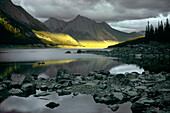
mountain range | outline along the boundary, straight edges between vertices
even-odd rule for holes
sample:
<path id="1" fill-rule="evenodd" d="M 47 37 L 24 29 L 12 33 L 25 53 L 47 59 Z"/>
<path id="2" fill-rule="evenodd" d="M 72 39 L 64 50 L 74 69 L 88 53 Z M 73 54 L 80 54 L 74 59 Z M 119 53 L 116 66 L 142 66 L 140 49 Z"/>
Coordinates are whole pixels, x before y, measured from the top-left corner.
<path id="1" fill-rule="evenodd" d="M 71 40 L 77 41 L 76 43 L 82 40 L 105 41 L 103 40 L 122 41 L 123 41 L 142 35 L 138 33 L 127 33 L 116 30 L 110 27 L 107 23 L 103 22 L 99 23 L 91 19 L 79 15 L 74 19 L 70 21 L 66 22 L 52 17 L 43 23 L 36 19 L 23 9 L 22 7 L 14 5 L 11 1 L 12 0 L 0 0 L 0 44 L 42 44 L 46 45 L 48 41 L 48 45 L 49 44 L 58 44 L 57 42 L 53 43 L 53 41 L 59 41 L 54 38 L 61 38 L 59 39 L 65 38 L 64 42 L 65 41 L 69 41 L 67 39 L 68 36 L 71 43 L 70 39 Z M 49 36 L 49 32 L 53 34 L 51 36 L 57 35 L 56 36 L 51 38 L 52 37 L 45 37 L 48 33 L 48 36 Z M 43 31 L 43 35 L 41 37 L 40 35 Z M 63 34 L 67 34 L 67 36 L 65 35 L 61 35 L 61 33 Z M 38 36 L 36 33 L 38 32 Z M 60 36 L 64 36 L 62 37 L 58 37 Z M 44 33 L 47 32 L 47 34 Z M 71 35 L 72 38 L 70 38 Z M 51 42 L 49 42 L 50 39 Z M 57 34 L 60 33 L 59 35 Z M 73 45 L 75 44 L 70 44 Z"/>
<path id="2" fill-rule="evenodd" d="M 62 21 L 64 20 L 59 20 L 55 18 L 50 18 L 46 21 L 44 23 L 49 29 L 51 32 L 60 33 L 60 32 L 68 34 L 73 37 L 77 40 L 95 40 L 97 41 L 108 40 L 123 41 L 142 35 L 135 32 L 131 33 L 128 33 L 122 32 L 112 28 L 105 22 L 98 23 L 93 20 L 89 19 L 89 18 L 78 15 L 76 18 L 68 22 Z"/>

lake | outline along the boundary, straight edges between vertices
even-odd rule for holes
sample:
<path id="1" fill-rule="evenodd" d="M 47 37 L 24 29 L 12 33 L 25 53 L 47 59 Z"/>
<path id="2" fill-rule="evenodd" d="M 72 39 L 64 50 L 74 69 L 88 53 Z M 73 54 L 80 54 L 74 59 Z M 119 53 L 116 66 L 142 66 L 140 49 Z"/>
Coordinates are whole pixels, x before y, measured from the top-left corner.
<path id="1" fill-rule="evenodd" d="M 130 72 L 136 72 L 141 73 L 147 69 L 149 69 L 135 62 L 136 63 L 125 62 L 122 58 L 122 60 L 117 58 L 91 54 L 77 54 L 75 49 L 69 49 L 71 50 L 65 49 L 0 49 L 0 77 L 4 77 L 11 73 L 28 74 L 34 73 L 40 76 L 48 77 L 52 78 L 55 77 L 59 69 L 66 69 L 71 74 L 75 73 L 79 73 L 83 76 L 86 76 L 89 72 L 97 70 L 109 70 L 113 74 L 123 73 Z M 59 113 L 114 113 L 110 110 L 106 104 L 95 103 L 91 95 L 80 94 L 77 96 L 70 95 L 64 96 L 58 96 L 57 93 L 51 92 L 52 94 L 43 98 L 45 99 L 32 96 L 32 95 L 26 98 L 14 96 L 9 97 L 0 103 L 0 112 L 3 113 L 47 113 L 45 112 L 52 113 L 56 112 Z M 133 112 L 130 109 L 131 103 L 127 102 L 119 105 L 119 109 L 115 113 L 129 113 Z M 55 101 L 62 105 L 52 110 L 44 106 L 51 101 Z M 70 51 L 75 54 L 65 54 L 66 51 Z M 138 62 L 142 62 L 142 60 L 137 58 Z M 39 92 L 41 91 L 37 91 L 37 93 Z M 125 60 L 128 61 L 130 60 Z"/>

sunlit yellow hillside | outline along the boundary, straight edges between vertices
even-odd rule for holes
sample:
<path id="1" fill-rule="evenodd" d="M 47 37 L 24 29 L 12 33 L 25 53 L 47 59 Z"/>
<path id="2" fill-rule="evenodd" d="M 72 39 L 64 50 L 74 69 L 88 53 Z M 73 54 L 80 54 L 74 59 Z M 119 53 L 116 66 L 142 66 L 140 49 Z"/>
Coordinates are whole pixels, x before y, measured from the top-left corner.
<path id="1" fill-rule="evenodd" d="M 59 33 L 53 33 L 42 31 L 37 31 L 33 30 L 33 32 L 37 35 L 35 36 L 39 37 L 42 41 L 43 42 L 47 44 L 50 44 L 57 45 L 57 47 L 62 48 L 107 48 L 108 46 L 117 44 L 120 42 L 108 40 L 106 41 L 99 41 L 83 40 L 79 40 L 77 41 L 73 38 L 67 34 Z"/>
<path id="2" fill-rule="evenodd" d="M 76 46 L 80 45 L 76 40 L 69 35 L 68 34 L 58 33 L 53 33 L 42 31 L 37 31 L 33 30 L 33 32 L 37 35 L 35 36 L 39 37 L 42 41 L 43 42 L 47 44 L 60 45 L 69 45 Z"/>
<path id="3" fill-rule="evenodd" d="M 79 43 L 87 48 L 106 48 L 111 45 L 114 45 L 120 43 L 117 41 L 113 41 L 109 40 L 105 41 L 97 41 L 83 40 L 79 40 Z"/>

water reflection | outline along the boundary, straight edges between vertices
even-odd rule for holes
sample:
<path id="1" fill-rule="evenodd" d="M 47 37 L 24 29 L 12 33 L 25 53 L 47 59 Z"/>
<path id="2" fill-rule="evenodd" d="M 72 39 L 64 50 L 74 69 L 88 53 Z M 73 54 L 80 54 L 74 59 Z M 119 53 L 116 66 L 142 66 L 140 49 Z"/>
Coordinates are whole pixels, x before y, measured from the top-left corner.
<path id="1" fill-rule="evenodd" d="M 129 73 L 133 72 L 137 72 L 141 74 L 143 71 L 144 73 L 144 69 L 139 67 L 139 66 L 132 64 L 127 65 L 129 64 L 121 64 L 123 65 L 116 66 L 112 68 L 109 70 L 111 74 L 121 74 L 119 73 L 124 74 L 127 72 Z"/>
<path id="2" fill-rule="evenodd" d="M 94 59 L 86 59 L 66 60 L 48 61 L 42 61 L 45 63 L 39 64 L 37 63 L 39 62 L 25 63 L 0 63 L 0 67 L 1 67 L 0 71 L 0 75 L 3 76 L 5 76 L 11 73 L 29 74 L 33 73 L 36 74 L 44 74 L 49 76 L 50 77 L 55 77 L 58 71 L 58 69 L 67 69 L 70 74 L 75 73 L 79 73 L 83 75 L 87 75 L 90 71 L 101 70 L 108 70 L 115 66 L 122 64 L 121 62 L 120 62 L 105 58 L 96 58 Z M 13 67 L 15 66 L 15 68 L 10 70 L 7 68 Z"/>
<path id="3" fill-rule="evenodd" d="M 77 113 L 113 113 L 107 106 L 107 105 L 96 103 L 95 102 L 93 99 L 93 97 L 89 95 L 83 95 L 79 94 L 78 96 L 74 97 L 73 95 L 63 96 L 58 96 L 57 93 L 53 92 L 52 91 L 51 95 L 45 97 L 47 100 L 40 99 L 32 96 L 25 98 L 14 96 L 12 96 L 7 99 L 0 104 L 0 109 L 1 111 L 10 112 L 15 110 L 16 111 L 22 112 L 39 113 Z M 52 101 L 53 102 L 59 103 L 60 105 L 60 106 L 54 109 L 47 108 L 45 105 Z M 126 107 L 130 107 L 128 104 Z"/>

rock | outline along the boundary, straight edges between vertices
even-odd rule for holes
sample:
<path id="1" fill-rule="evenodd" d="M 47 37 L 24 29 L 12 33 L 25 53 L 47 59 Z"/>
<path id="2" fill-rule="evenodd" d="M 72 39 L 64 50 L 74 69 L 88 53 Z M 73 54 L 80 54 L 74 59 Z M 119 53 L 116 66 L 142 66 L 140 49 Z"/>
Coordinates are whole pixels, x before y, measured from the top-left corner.
<path id="1" fill-rule="evenodd" d="M 38 75 L 36 74 L 31 74 L 32 78 L 33 76 L 36 81 L 38 79 Z"/>
<path id="2" fill-rule="evenodd" d="M 88 76 L 95 76 L 96 72 L 89 72 Z"/>
<path id="3" fill-rule="evenodd" d="M 10 80 L 11 79 L 10 87 L 19 88 L 20 88 L 24 81 L 26 77 L 25 75 L 17 74 L 11 74 Z"/>
<path id="4" fill-rule="evenodd" d="M 117 111 L 119 107 L 116 103 L 115 105 L 109 105 L 108 107 L 113 111 Z"/>
<path id="5" fill-rule="evenodd" d="M 94 79 L 101 80 L 103 79 L 103 75 L 101 74 L 95 74 Z"/>
<path id="6" fill-rule="evenodd" d="M 155 101 L 151 99 L 145 98 L 142 97 L 142 98 L 137 101 L 136 102 L 132 104 L 131 108 L 134 113 L 145 111 L 148 110 L 146 109 L 154 105 L 155 103 Z"/>
<path id="7" fill-rule="evenodd" d="M 95 71 L 99 74 L 105 75 L 109 76 L 110 74 L 110 72 L 108 71 L 102 70 L 98 70 L 100 71 Z"/>
<path id="8" fill-rule="evenodd" d="M 45 105 L 45 106 L 49 108 L 53 109 L 59 106 L 60 104 L 52 102 L 49 103 Z"/>
<path id="9" fill-rule="evenodd" d="M 66 95 L 70 95 L 71 93 L 71 91 L 69 90 L 57 90 L 58 95 L 61 96 Z"/>
<path id="10" fill-rule="evenodd" d="M 23 91 L 19 89 L 15 89 L 13 88 L 9 90 L 8 93 L 12 95 L 19 95 L 23 93 Z"/>
<path id="11" fill-rule="evenodd" d="M 71 54 L 71 51 L 66 51 L 67 54 Z"/>
<path id="12" fill-rule="evenodd" d="M 36 97 L 45 96 L 50 95 L 50 94 L 46 92 L 43 92 L 39 93 L 33 96 Z"/>
<path id="13" fill-rule="evenodd" d="M 61 80 L 60 79 L 59 84 L 61 84 L 61 87 L 67 87 L 72 85 L 72 81 L 70 80 Z"/>
<path id="14" fill-rule="evenodd" d="M 78 92 L 74 92 L 73 95 L 73 96 L 77 96 L 79 93 Z"/>
<path id="15" fill-rule="evenodd" d="M 93 97 L 96 103 L 104 103 L 109 104 L 113 101 L 112 100 L 109 96 L 102 96 L 94 95 Z"/>
<path id="16" fill-rule="evenodd" d="M 0 88 L 0 92 L 4 90 L 4 89 L 1 85 Z"/>
<path id="17" fill-rule="evenodd" d="M 40 88 L 42 91 L 47 91 L 48 87 L 47 85 L 41 85 Z"/>
<path id="18" fill-rule="evenodd" d="M 25 83 L 29 83 L 34 82 L 34 77 L 30 75 L 29 75 L 25 77 L 24 82 Z"/>
<path id="19" fill-rule="evenodd" d="M 78 53 L 82 53 L 82 51 L 80 49 L 76 52 Z"/>
<path id="20" fill-rule="evenodd" d="M 117 99 L 121 101 L 121 99 L 122 101 L 124 97 L 122 93 L 118 92 L 114 92 L 111 96 L 111 97 L 113 100 L 117 100 Z"/>
<path id="21" fill-rule="evenodd" d="M 56 77 L 56 82 L 60 81 L 62 79 L 70 79 L 69 76 L 69 75 L 67 71 L 68 70 L 63 69 L 59 69 L 57 74 Z"/>
<path id="22" fill-rule="evenodd" d="M 36 93 L 36 89 L 35 85 L 34 85 L 30 83 L 28 83 L 24 84 L 21 88 L 22 92 L 23 90 L 26 95 L 27 96 L 31 94 L 35 94 Z"/>
<path id="23" fill-rule="evenodd" d="M 82 80 L 83 79 L 79 76 L 78 75 L 75 79 L 75 81 L 81 82 Z"/>

